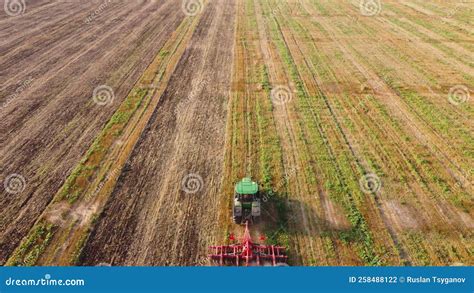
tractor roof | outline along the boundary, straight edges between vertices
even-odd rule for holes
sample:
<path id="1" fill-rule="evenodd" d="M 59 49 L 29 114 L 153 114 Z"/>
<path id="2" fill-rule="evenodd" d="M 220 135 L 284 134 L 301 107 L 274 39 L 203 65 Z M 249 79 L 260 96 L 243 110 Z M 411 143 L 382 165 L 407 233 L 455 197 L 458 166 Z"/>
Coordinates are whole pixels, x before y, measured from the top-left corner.
<path id="1" fill-rule="evenodd" d="M 238 183 L 237 184 L 235 188 L 236 193 L 245 195 L 246 194 L 255 194 L 257 193 L 259 189 L 258 184 L 254 182 L 249 178 L 244 178 L 243 180 Z"/>

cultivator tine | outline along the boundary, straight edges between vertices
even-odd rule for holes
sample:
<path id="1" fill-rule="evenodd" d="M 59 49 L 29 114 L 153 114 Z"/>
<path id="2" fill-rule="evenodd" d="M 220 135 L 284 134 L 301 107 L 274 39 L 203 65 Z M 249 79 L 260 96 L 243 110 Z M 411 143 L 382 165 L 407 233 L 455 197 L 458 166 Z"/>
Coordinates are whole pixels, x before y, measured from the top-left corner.
<path id="1" fill-rule="evenodd" d="M 272 256 L 273 266 L 277 265 L 276 264 L 275 251 L 274 246 L 273 245 L 272 248 Z"/>

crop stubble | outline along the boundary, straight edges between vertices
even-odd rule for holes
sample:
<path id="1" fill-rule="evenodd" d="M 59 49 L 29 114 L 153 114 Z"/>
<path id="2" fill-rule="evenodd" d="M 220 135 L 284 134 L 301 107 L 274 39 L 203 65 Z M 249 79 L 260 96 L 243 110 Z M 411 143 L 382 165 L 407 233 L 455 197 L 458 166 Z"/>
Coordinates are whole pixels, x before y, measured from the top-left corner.
<path id="1" fill-rule="evenodd" d="M 474 87 L 472 22 L 465 7 L 437 1 L 385 1 L 380 15 L 373 17 L 360 16 L 359 1 L 255 0 L 225 1 L 208 1 L 193 35 L 161 95 L 151 118 L 128 159 L 108 200 L 85 244 L 81 260 L 82 264 L 145 265 L 205 265 L 206 247 L 224 239 L 230 231 L 239 234 L 241 229 L 230 223 L 233 184 L 243 176 L 251 176 L 260 182 L 265 196 L 263 223 L 253 227 L 253 235 L 267 233 L 268 239 L 290 247 L 291 264 L 318 265 L 447 265 L 455 263 L 472 264 L 473 258 L 473 116 L 472 99 L 461 105 L 451 105 L 447 96 L 450 87 L 460 84 Z M 54 193 L 81 153 L 70 152 L 60 166 L 56 163 L 72 144 L 73 133 L 84 150 L 103 121 L 112 113 L 89 107 L 73 114 L 71 102 L 63 97 L 48 102 L 38 99 L 14 101 L 4 109 L 7 119 L 1 122 L 11 131 L 5 137 L 3 173 L 12 172 L 33 153 L 38 157 L 26 167 L 29 183 L 27 191 L 21 195 L 28 205 L 22 207 L 19 198 L 4 198 L 0 205 L 12 207 L 1 223 L 11 231 L 20 224 L 14 243 L 6 245 L 4 233 L 0 243 L 7 256 L 44 208 L 51 197 L 37 195 L 47 189 Z M 30 69 L 15 64 L 14 57 L 28 63 L 35 80 L 46 81 L 42 89 L 35 83 L 24 95 L 42 91 L 75 95 L 84 88 L 67 86 L 41 65 L 52 53 L 62 57 L 60 48 L 71 41 L 67 31 L 57 30 L 55 40 L 39 36 L 36 42 L 54 45 L 46 48 L 16 47 L 34 33 L 30 22 L 21 19 L 19 38 L 8 37 L 0 45 L 7 53 L 0 61 L 11 66 L 3 72 L 9 80 L 0 90 L 0 102 L 14 87 L 14 81 L 28 75 Z M 52 71 L 91 73 L 117 71 L 114 76 L 102 79 L 123 85 L 123 94 L 139 71 L 133 58 L 123 65 L 95 62 L 94 69 L 81 68 L 68 71 L 75 61 L 62 65 L 59 58 L 48 63 Z M 122 10 L 132 4 L 120 3 L 122 9 L 104 11 L 105 25 L 114 26 L 107 16 L 118 14 L 125 18 L 123 26 L 140 23 L 139 12 L 130 16 Z M 369 173 L 376 173 L 382 181 L 381 188 L 370 194 L 362 192 L 358 179 Z M 190 174 L 201 175 L 203 184 L 196 193 L 185 193 L 181 182 Z M 293 98 L 281 106 L 270 98 L 271 88 L 286 86 Z M 160 5 L 165 20 L 176 27 L 181 18 L 169 10 L 175 6 L 167 2 Z M 46 150 L 54 150 L 56 176 L 46 176 L 52 167 L 44 167 Z M 37 20 L 43 19 L 41 29 L 56 23 L 46 18 L 46 8 L 38 4 Z M 45 115 L 63 108 L 71 110 L 55 118 L 66 122 L 42 121 Z M 68 52 L 78 58 L 100 58 L 98 51 L 85 55 L 75 46 Z M 127 54 L 108 44 L 104 38 L 99 44 L 125 58 Z M 40 164 L 44 169 L 43 177 L 30 177 Z M 50 145 L 44 128 L 54 124 Z M 25 131 L 30 127 L 37 138 L 29 142 Z M 67 123 L 68 129 L 62 137 L 54 131 Z M 96 123 L 86 128 L 83 118 L 94 117 Z M 95 33 L 87 31 L 81 35 L 86 42 Z M 96 33 L 105 33 L 109 27 L 94 27 Z M 3 30 L 7 36 L 16 30 L 12 25 Z M 167 34 L 156 36 L 150 32 L 161 43 Z M 118 29 L 105 38 L 118 37 Z M 129 71 L 128 79 L 118 75 Z M 448 18 L 445 11 L 455 11 Z M 70 2 L 63 7 L 75 8 Z M 44 180 L 55 180 L 54 186 Z"/>

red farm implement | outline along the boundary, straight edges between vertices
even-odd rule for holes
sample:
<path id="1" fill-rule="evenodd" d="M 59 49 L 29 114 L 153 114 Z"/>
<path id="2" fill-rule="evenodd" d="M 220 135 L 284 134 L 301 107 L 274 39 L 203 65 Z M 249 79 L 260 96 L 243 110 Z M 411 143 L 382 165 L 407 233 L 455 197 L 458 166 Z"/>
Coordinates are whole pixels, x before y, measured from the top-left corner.
<path id="1" fill-rule="evenodd" d="M 287 266 L 288 257 L 284 247 L 269 245 L 265 245 L 257 244 L 252 241 L 248 227 L 248 223 L 246 223 L 244 236 L 241 244 L 234 244 L 219 246 L 210 246 L 210 253 L 209 257 L 213 263 L 223 266 L 229 265 L 230 266 Z"/>

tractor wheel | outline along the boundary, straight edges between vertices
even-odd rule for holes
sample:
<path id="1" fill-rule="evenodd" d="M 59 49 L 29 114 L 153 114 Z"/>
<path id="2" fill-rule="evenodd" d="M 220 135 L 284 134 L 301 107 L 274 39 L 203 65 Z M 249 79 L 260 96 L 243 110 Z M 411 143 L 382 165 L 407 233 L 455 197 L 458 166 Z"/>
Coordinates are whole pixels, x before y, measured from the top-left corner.
<path id="1" fill-rule="evenodd" d="M 235 223 L 236 224 L 240 225 L 242 222 L 242 217 L 240 216 L 236 217 L 233 218 L 233 219 Z"/>

